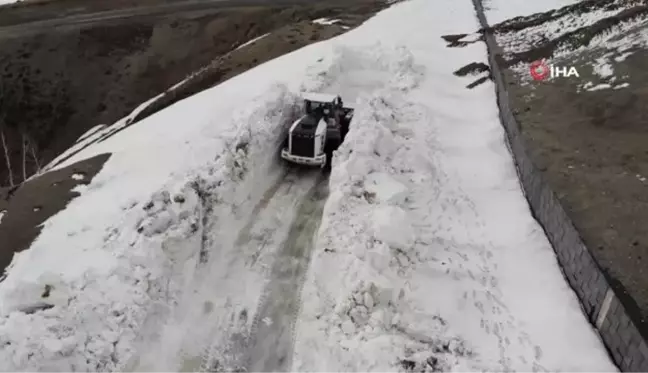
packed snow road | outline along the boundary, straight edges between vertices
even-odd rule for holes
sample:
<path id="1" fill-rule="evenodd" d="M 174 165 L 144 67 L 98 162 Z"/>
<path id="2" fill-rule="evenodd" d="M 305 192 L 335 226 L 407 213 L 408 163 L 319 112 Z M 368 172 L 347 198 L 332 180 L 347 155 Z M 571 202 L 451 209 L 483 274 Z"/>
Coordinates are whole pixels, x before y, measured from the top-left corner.
<path id="1" fill-rule="evenodd" d="M 299 205 L 296 217 L 290 229 L 288 238 L 283 244 L 273 266 L 269 282 L 264 292 L 264 297 L 256 314 L 251 333 L 249 349 L 246 354 L 246 371 L 252 372 L 285 371 L 291 371 L 292 363 L 294 328 L 301 304 L 300 296 L 304 278 L 310 262 L 311 252 L 314 245 L 314 237 L 319 227 L 325 201 L 328 195 L 328 178 L 324 175 L 320 175 L 315 185 Z"/>
<path id="2" fill-rule="evenodd" d="M 250 222 L 239 234 L 235 247 L 251 254 L 248 265 L 254 265 L 259 254 L 275 253 L 265 286 L 253 316 L 251 327 L 247 328 L 245 315 L 239 321 L 238 328 L 229 333 L 229 341 L 218 340 L 219 334 L 214 334 L 215 339 L 200 360 L 199 371 L 284 371 L 290 371 L 292 359 L 293 328 L 299 311 L 301 286 L 310 261 L 310 253 L 313 248 L 313 238 L 318 228 L 327 194 L 327 173 L 317 170 L 292 169 L 282 181 L 268 191 L 252 216 Z M 252 239 L 251 231 L 255 227 L 264 230 L 271 238 L 266 235 L 256 235 L 264 238 Z M 194 371 L 189 369 L 188 360 L 183 367 L 183 371 Z M 275 225 L 269 224 L 269 219 L 275 219 Z M 289 205 L 294 211 L 284 211 Z M 201 324 L 203 320 L 193 320 Z M 247 252 L 244 247 L 251 248 Z"/>
<path id="3" fill-rule="evenodd" d="M 230 249 L 223 246 L 222 237 L 206 240 L 203 276 L 195 279 L 196 289 L 189 291 L 189 296 L 179 308 L 188 312 L 173 321 L 190 330 L 183 341 L 169 350 L 168 343 L 171 335 L 163 334 L 159 341 L 170 352 L 174 351 L 175 361 L 182 361 L 180 371 L 238 371 L 244 368 L 254 371 L 272 371 L 289 369 L 292 355 L 293 326 L 298 313 L 300 289 L 313 246 L 313 236 L 318 228 L 327 194 L 327 172 L 281 164 L 275 183 L 268 185 L 260 199 L 241 221 Z M 233 299 L 226 292 L 236 287 L 237 278 L 246 273 L 255 273 L 263 287 L 257 294 L 257 307 L 239 309 L 232 303 L 222 303 L 223 299 Z M 154 350 L 152 355 L 145 355 L 131 368 L 137 371 L 165 368 L 174 358 L 161 364 Z M 231 310 L 225 323 L 218 309 L 220 304 Z"/>

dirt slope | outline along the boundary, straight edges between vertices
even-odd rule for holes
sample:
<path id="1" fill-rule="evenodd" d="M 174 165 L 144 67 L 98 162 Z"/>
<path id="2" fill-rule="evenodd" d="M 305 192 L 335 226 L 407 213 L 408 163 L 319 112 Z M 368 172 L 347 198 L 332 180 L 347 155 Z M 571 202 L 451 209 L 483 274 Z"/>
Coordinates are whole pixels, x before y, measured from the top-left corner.
<path id="1" fill-rule="evenodd" d="M 9 146 L 15 183 L 22 180 L 21 170 L 23 134 L 35 146 L 40 164 L 46 163 L 74 143 L 84 132 L 98 124 L 111 123 L 127 114 L 139 104 L 187 77 L 191 73 L 248 40 L 280 28 L 321 17 L 345 15 L 353 23 L 369 16 L 383 4 L 375 1 L 359 0 L 344 3 L 328 2 L 324 5 L 314 2 L 295 0 L 296 5 L 266 6 L 267 1 L 259 0 L 262 5 L 233 7 L 227 2 L 213 2 L 214 6 L 182 13 L 172 12 L 153 18 L 145 16 L 96 22 L 89 24 L 50 28 L 18 36 L 7 35 L 0 30 L 0 113 L 5 114 L 3 130 Z M 327 38 L 344 30 L 338 27 L 337 31 L 306 30 L 290 40 L 274 40 L 280 45 L 267 49 L 271 58 L 309 43 Z M 247 68 L 266 60 L 263 51 L 250 51 L 257 56 L 248 63 L 242 63 Z M 0 165 L 0 185 L 8 185 L 8 173 L 4 158 Z M 28 157 L 27 173 L 35 168 L 35 162 Z M 221 80 L 213 76 L 209 84 L 202 82 L 202 89 Z"/>
<path id="2" fill-rule="evenodd" d="M 645 103 L 648 99 L 647 45 L 643 42 L 648 34 L 648 29 L 642 20 L 648 19 L 648 7 L 638 1 L 583 1 L 560 10 L 509 21 L 494 27 L 501 35 L 510 33 L 510 40 L 515 40 L 515 32 L 528 30 L 565 17 L 586 17 L 594 11 L 603 9 L 616 12 L 558 37 L 545 39 L 529 49 L 513 53 L 504 45 L 503 58 L 514 67 L 506 73 L 513 107 L 533 160 L 543 172 L 575 223 L 581 235 L 601 266 L 626 289 L 628 297 L 633 299 L 644 319 L 648 320 L 648 151 L 648 107 Z M 528 63 L 545 57 L 553 64 L 576 67 L 579 75 L 528 83 Z M 610 76 L 602 76 L 599 70 L 610 70 Z M 592 90 L 598 84 L 609 84 Z M 599 68 L 602 60 L 605 69 Z M 625 22 L 631 22 L 618 29 Z"/>

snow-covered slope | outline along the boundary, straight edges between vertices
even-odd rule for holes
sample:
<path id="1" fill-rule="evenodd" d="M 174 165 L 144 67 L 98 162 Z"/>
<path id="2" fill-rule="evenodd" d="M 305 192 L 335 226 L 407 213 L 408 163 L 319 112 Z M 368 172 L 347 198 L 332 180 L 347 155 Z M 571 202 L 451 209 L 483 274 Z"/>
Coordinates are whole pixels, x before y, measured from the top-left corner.
<path id="1" fill-rule="evenodd" d="M 468 62 L 487 60 L 483 44 L 447 50 L 440 35 L 478 28 L 470 0 L 411 0 L 394 6 L 355 30 L 332 40 L 312 45 L 262 65 L 213 88 L 178 103 L 72 156 L 56 168 L 109 151 L 113 155 L 98 175 L 67 208 L 46 222 L 43 232 L 30 249 L 17 255 L 0 290 L 0 365 L 5 370 L 54 370 L 93 371 L 206 369 L 204 358 L 226 353 L 247 356 L 246 333 L 253 328 L 255 310 L 263 308 L 270 271 L 292 225 L 297 205 L 317 182 L 311 175 L 287 175 L 274 158 L 283 130 L 282 125 L 295 116 L 299 90 L 318 90 L 341 94 L 347 104 L 357 108 L 351 133 L 334 160 L 330 189 L 303 293 L 295 298 L 303 302 L 293 337 L 292 370 L 410 370 L 421 364 L 429 369 L 606 370 L 615 370 L 560 273 L 551 247 L 527 209 L 499 123 L 492 84 L 488 83 L 468 91 L 466 80 L 451 73 Z M 107 133 L 123 127 L 127 118 L 99 132 Z M 45 305 L 54 307 L 33 313 L 23 312 Z"/>

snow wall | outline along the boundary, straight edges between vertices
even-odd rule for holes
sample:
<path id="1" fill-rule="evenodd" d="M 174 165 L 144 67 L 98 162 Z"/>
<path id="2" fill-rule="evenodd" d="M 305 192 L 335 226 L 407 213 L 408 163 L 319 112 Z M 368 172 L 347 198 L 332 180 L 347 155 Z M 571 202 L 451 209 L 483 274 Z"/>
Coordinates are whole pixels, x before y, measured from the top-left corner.
<path id="1" fill-rule="evenodd" d="M 648 371 L 648 326 L 641 318 L 638 306 L 625 289 L 621 283 L 604 272 L 582 240 L 574 225 L 540 171 L 534 165 L 525 148 L 524 139 L 520 133 L 519 126 L 512 112 L 503 75 L 495 56 L 498 49 L 494 36 L 489 30 L 481 0 L 473 0 L 479 21 L 484 31 L 484 37 L 489 53 L 489 63 L 492 76 L 496 89 L 497 100 L 500 111 L 500 119 L 508 136 L 508 145 L 516 164 L 518 176 L 527 200 L 535 218 L 543 228 L 557 255 L 558 261 L 567 280 L 576 293 L 589 320 L 598 331 L 613 360 L 622 371 Z"/>

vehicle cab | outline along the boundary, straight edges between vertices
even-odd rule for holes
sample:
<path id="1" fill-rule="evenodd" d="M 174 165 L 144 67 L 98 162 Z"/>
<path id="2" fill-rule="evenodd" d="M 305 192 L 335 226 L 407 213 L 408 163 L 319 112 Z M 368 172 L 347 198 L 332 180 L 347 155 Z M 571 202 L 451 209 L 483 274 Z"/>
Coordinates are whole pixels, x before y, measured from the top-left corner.
<path id="1" fill-rule="evenodd" d="M 334 137 L 339 137 L 339 123 L 342 105 L 342 99 L 336 95 L 317 93 L 305 93 L 303 97 L 305 114 L 293 123 L 289 130 L 287 145 L 281 152 L 282 158 L 293 163 L 324 167 L 327 161 L 325 150 L 327 141 Z"/>

